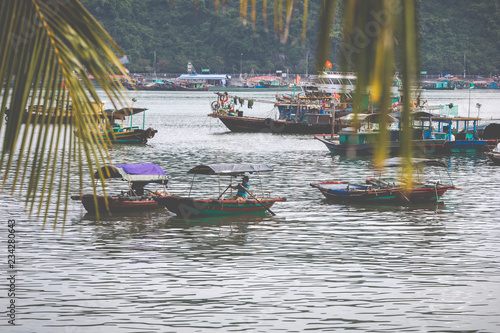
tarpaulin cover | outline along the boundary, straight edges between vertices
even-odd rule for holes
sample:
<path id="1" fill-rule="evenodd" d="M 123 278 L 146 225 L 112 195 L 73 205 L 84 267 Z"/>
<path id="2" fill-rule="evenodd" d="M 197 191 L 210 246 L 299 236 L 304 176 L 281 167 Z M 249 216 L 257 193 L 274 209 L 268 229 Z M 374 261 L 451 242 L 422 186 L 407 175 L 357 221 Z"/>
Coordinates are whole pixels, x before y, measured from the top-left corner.
<path id="1" fill-rule="evenodd" d="M 132 175 L 165 175 L 167 174 L 163 171 L 161 167 L 152 163 L 142 163 L 140 164 L 128 164 L 116 165 L 116 167 L 119 167 L 123 169 L 127 174 Z"/>
<path id="2" fill-rule="evenodd" d="M 125 164 L 105 167 L 101 168 L 105 178 L 121 178 L 128 181 L 135 182 L 164 183 L 168 180 L 168 175 L 163 171 L 161 167 L 155 164 L 151 163 L 142 163 L 138 164 Z M 96 172 L 95 176 L 97 179 L 98 175 Z"/>
<path id="3" fill-rule="evenodd" d="M 209 165 L 200 165 L 195 167 L 188 171 L 188 173 L 193 174 L 218 175 L 238 175 L 243 174 L 246 172 L 250 173 L 257 172 L 264 172 L 273 171 L 273 169 L 267 165 L 263 164 L 211 164 Z"/>

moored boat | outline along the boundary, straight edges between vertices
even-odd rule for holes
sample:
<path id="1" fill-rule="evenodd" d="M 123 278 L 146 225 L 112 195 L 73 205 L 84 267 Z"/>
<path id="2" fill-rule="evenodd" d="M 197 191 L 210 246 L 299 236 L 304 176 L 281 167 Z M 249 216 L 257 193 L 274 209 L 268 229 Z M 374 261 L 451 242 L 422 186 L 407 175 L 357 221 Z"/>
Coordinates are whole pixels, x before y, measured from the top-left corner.
<path id="1" fill-rule="evenodd" d="M 105 179 L 114 178 L 118 178 L 127 182 L 129 187 L 127 191 L 121 191 L 121 193 L 116 195 L 99 195 L 89 194 L 70 196 L 74 200 L 81 201 L 84 207 L 89 213 L 94 214 L 98 212 L 119 213 L 134 212 L 161 208 L 164 206 L 157 204 L 160 200 L 170 195 L 166 190 L 169 177 L 162 169 L 161 167 L 152 163 L 143 163 L 139 164 L 126 164 L 102 167 L 99 172 L 94 173 L 94 179 L 98 179 L 101 172 Z M 151 183 L 161 184 L 163 188 L 152 191 L 144 188 L 146 185 Z"/>
<path id="2" fill-rule="evenodd" d="M 47 108 L 43 105 L 33 105 L 24 110 L 21 114 L 21 122 L 24 124 L 28 123 L 33 124 L 47 123 L 54 124 L 60 124 L 58 123 L 66 124 L 71 122 L 73 118 L 73 107 L 71 103 L 68 107 L 61 107 L 57 108 L 55 107 Z M 96 112 L 99 117 L 105 117 L 104 102 L 90 102 L 91 106 Z M 11 110 L 7 109 L 5 113 L 5 121 L 11 116 Z"/>
<path id="3" fill-rule="evenodd" d="M 242 98 L 220 93 L 216 93 L 218 97 L 212 104 L 212 112 L 207 116 L 219 119 L 230 131 L 237 132 L 268 133 L 285 134 L 310 134 L 331 133 L 332 129 L 332 115 L 331 110 L 335 105 L 324 103 L 320 104 L 316 101 L 295 99 L 290 101 L 258 101 L 261 102 L 271 104 L 278 110 L 276 117 L 253 117 L 243 115 L 243 111 L 237 109 L 238 102 L 240 107 L 245 101 L 249 103 L 249 109 L 255 100 Z"/>
<path id="4" fill-rule="evenodd" d="M 208 85 L 202 82 L 177 82 L 173 84 L 173 87 L 175 91 L 208 91 Z"/>
<path id="5" fill-rule="evenodd" d="M 500 144 L 498 144 L 496 148 L 489 152 L 486 152 L 485 154 L 489 161 L 496 165 L 500 165 Z"/>
<path id="6" fill-rule="evenodd" d="M 459 152 L 485 152 L 494 149 L 498 142 L 498 139 L 482 139 L 479 134 L 478 129 L 479 122 L 483 119 L 476 117 L 462 117 L 454 116 L 452 117 L 437 115 L 428 114 L 430 115 L 418 119 L 423 122 L 425 127 L 434 128 L 434 132 L 433 134 L 436 139 L 445 139 L 443 151 L 448 153 Z M 425 124 L 426 121 L 429 125 Z"/>
<path id="7" fill-rule="evenodd" d="M 244 197 L 234 197 L 231 192 L 236 188 L 241 188 L 240 184 L 233 187 L 232 178 L 249 173 L 269 172 L 274 169 L 264 164 L 211 164 L 207 165 L 199 165 L 191 169 L 188 173 L 193 175 L 194 182 L 194 175 L 207 175 L 230 176 L 230 182 L 224 191 L 219 191 L 217 197 L 208 199 L 196 199 L 189 196 L 168 196 L 158 199 L 158 202 L 163 205 L 170 211 L 180 217 L 186 219 L 205 216 L 252 213 L 263 212 L 267 211 L 274 215 L 270 209 L 275 202 L 286 201 L 286 199 L 281 197 L 271 197 L 263 192 L 260 196 L 255 195 L 247 189 L 241 191 L 245 192 Z M 229 190 L 231 190 L 229 194 L 225 194 Z"/>
<path id="8" fill-rule="evenodd" d="M 374 150 L 380 139 L 379 130 L 379 126 L 381 114 L 358 114 L 357 117 L 352 113 L 339 119 L 344 126 L 336 135 L 315 135 L 315 138 L 324 144 L 332 154 L 337 154 L 344 155 L 350 153 L 357 155 L 366 155 L 373 154 Z M 442 151 L 445 143 L 445 139 L 437 139 L 421 128 L 414 128 L 412 135 L 412 149 L 416 155 L 425 155 Z M 388 138 L 387 148 L 389 153 L 393 155 L 399 154 L 401 149 L 400 131 L 396 128 L 390 128 L 396 126 L 397 119 L 390 115 L 386 115 L 385 123 L 387 124 Z M 358 121 L 354 121 L 355 116 Z M 357 123 L 357 127 L 353 126 Z"/>
<path id="9" fill-rule="evenodd" d="M 145 113 L 147 109 L 143 108 L 123 108 L 119 110 L 108 109 L 106 112 L 111 125 L 106 135 L 102 129 L 102 136 L 108 136 L 112 143 L 129 143 L 133 144 L 138 143 L 144 144 L 148 142 L 148 140 L 153 138 L 158 131 L 150 127 L 145 129 Z M 138 126 L 133 126 L 132 120 L 133 114 L 143 113 L 142 128 Z M 124 126 L 124 120 L 129 116 L 129 126 Z M 117 124 L 117 120 L 121 120 L 121 124 Z"/>
<path id="10" fill-rule="evenodd" d="M 150 127 L 145 129 L 145 116 L 143 116 L 142 124 L 142 128 L 138 126 L 133 126 L 133 115 L 144 112 L 148 109 L 142 108 L 123 108 L 118 110 L 110 109 L 105 110 L 104 115 L 98 120 L 98 124 L 96 136 L 100 136 L 104 140 L 109 140 L 113 143 L 136 144 L 144 144 L 148 142 L 148 140 L 153 138 L 158 131 Z M 125 126 L 124 122 L 128 117 L 128 126 Z M 84 134 L 81 137 L 85 139 L 89 139 Z M 108 122 L 102 120 L 107 116 Z M 77 135 L 81 136 L 78 131 Z M 121 120 L 121 124 L 117 122 Z"/>
<path id="11" fill-rule="evenodd" d="M 367 178 L 364 184 L 357 183 L 353 183 L 346 181 L 331 181 L 309 184 L 313 187 L 318 189 L 326 198 L 336 202 L 349 203 L 377 203 L 400 204 L 425 203 L 438 201 L 447 191 L 456 189 L 448 172 L 448 179 L 445 183 L 439 174 L 440 181 L 420 181 L 421 176 L 418 172 L 417 180 L 410 183 L 401 178 L 385 177 Z M 441 168 L 447 171 L 447 165 L 441 161 L 422 159 L 412 159 L 414 168 L 420 168 L 424 166 L 432 166 Z M 402 166 L 402 158 L 392 158 L 387 161 L 386 166 Z"/>

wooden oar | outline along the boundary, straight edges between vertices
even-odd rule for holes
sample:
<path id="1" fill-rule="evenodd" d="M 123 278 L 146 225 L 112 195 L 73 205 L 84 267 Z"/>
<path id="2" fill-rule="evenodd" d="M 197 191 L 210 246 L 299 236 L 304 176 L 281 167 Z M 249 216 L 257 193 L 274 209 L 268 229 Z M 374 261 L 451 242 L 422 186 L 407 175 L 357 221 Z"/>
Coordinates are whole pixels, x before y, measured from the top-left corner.
<path id="1" fill-rule="evenodd" d="M 227 188 L 222 192 L 218 198 L 218 200 L 220 200 L 225 192 L 233 185 L 229 184 Z"/>
<path id="2" fill-rule="evenodd" d="M 274 216 L 277 215 L 267 207 L 258 199 L 252 194 L 248 191 L 247 192 L 248 194 L 260 204 L 268 211 Z"/>

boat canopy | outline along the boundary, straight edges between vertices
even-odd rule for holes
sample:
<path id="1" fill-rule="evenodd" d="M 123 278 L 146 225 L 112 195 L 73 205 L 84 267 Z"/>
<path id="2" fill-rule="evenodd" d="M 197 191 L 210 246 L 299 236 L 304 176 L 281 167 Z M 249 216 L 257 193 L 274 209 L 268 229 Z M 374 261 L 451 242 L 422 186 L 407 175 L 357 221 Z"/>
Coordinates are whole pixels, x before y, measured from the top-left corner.
<path id="1" fill-rule="evenodd" d="M 123 119 L 128 116 L 143 112 L 147 110 L 146 108 L 124 108 L 120 109 L 106 109 L 105 111 L 107 116 L 116 118 Z"/>
<path id="2" fill-rule="evenodd" d="M 231 76 L 227 74 L 183 74 L 178 77 L 178 80 L 226 80 L 231 79 Z"/>
<path id="3" fill-rule="evenodd" d="M 161 167 L 155 164 L 151 163 L 142 163 L 138 164 L 126 164 L 111 166 L 107 166 L 100 168 L 105 178 L 121 178 L 124 180 L 132 182 L 157 183 L 162 184 L 166 184 L 169 178 L 167 174 L 163 171 Z M 99 174 L 96 172 L 94 175 L 95 179 L 99 177 Z"/>
<path id="4" fill-rule="evenodd" d="M 410 114 L 413 119 L 427 119 L 435 117 L 439 117 L 441 115 L 439 115 L 424 111 L 417 111 Z"/>
<path id="5" fill-rule="evenodd" d="M 442 167 L 446 168 L 447 166 L 445 163 L 438 160 L 427 159 L 423 158 L 412 158 L 411 161 L 413 165 L 425 165 Z M 401 157 L 392 157 L 394 158 L 390 158 L 385 161 L 384 166 L 389 167 L 396 167 L 403 166 L 405 160 Z"/>
<path id="6" fill-rule="evenodd" d="M 264 172 L 273 171 L 273 169 L 267 165 L 263 164 L 210 164 L 208 165 L 199 165 L 195 167 L 188 171 L 189 174 L 217 175 L 232 175 L 234 176 L 243 174 L 246 172 L 250 173 L 257 172 Z"/>
<path id="7" fill-rule="evenodd" d="M 376 123 L 380 122 L 381 118 L 381 114 L 380 113 L 368 114 L 362 114 L 360 113 L 356 115 L 355 113 L 350 113 L 340 118 L 343 121 L 350 122 L 354 121 L 355 117 L 357 116 L 358 121 L 361 122 L 367 122 Z M 387 114 L 386 117 L 386 122 L 390 123 L 392 122 L 396 122 L 397 120 L 396 118 L 392 116 Z"/>

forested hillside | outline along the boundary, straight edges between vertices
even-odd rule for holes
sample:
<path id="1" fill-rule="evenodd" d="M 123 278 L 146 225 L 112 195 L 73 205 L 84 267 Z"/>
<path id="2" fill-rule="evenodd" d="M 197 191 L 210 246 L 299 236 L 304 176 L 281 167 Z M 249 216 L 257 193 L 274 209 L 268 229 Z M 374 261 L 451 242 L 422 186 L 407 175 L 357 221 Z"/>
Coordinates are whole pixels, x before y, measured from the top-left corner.
<path id="1" fill-rule="evenodd" d="M 283 44 L 274 29 L 273 0 L 268 0 L 267 19 L 262 14 L 262 0 L 257 1 L 257 17 L 255 27 L 249 22 L 244 26 L 239 19 L 239 0 L 226 0 L 226 6 L 216 9 L 214 0 L 199 0 L 197 8 L 193 0 L 172 1 L 166 0 L 82 0 L 82 2 L 117 42 L 130 60 L 127 66 L 131 72 L 153 72 L 154 51 L 156 51 L 156 72 L 186 73 L 186 64 L 191 61 L 197 70 L 208 69 L 213 73 L 235 73 L 244 72 L 271 73 L 277 70 L 289 71 L 293 73 L 313 73 L 315 69 L 314 59 L 317 46 L 318 16 L 321 0 L 309 0 L 308 5 L 306 40 L 302 41 L 303 1 L 295 1 L 288 40 Z M 421 69 L 433 74 L 444 72 L 456 74 L 464 74 L 464 54 L 467 74 L 478 74 L 487 75 L 500 73 L 500 0 L 480 0 L 471 2 L 466 0 L 420 0 L 419 5 L 420 39 L 421 47 Z M 339 19 L 332 34 L 333 41 L 331 61 L 334 65 L 339 62 L 338 57 L 341 23 Z"/>

